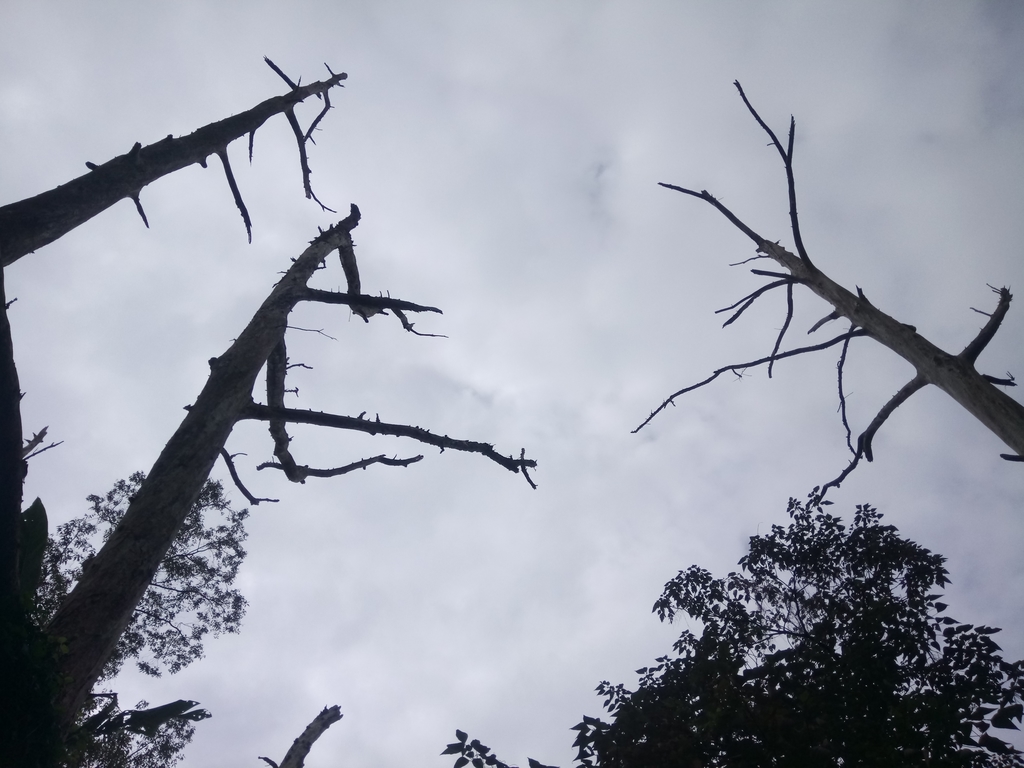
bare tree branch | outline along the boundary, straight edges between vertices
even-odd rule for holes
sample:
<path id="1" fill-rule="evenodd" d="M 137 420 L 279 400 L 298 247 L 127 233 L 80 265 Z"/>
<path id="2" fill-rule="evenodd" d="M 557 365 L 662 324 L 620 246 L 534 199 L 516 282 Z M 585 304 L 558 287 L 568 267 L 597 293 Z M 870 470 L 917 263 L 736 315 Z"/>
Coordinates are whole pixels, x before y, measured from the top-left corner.
<path id="1" fill-rule="evenodd" d="M 373 435 L 386 435 L 406 437 L 440 448 L 481 454 L 513 473 L 518 473 L 524 468 L 536 468 L 536 460 L 522 458 L 518 459 L 501 455 L 489 444 L 437 435 L 419 427 L 370 420 L 321 412 L 286 408 L 250 403 L 240 412 L 240 418 L 266 421 L 281 420 L 290 423 L 303 423 L 362 432 Z"/>
<path id="2" fill-rule="evenodd" d="M 305 301 L 346 305 L 351 307 L 360 306 L 371 308 L 378 311 L 386 309 L 399 310 L 413 312 L 427 312 L 443 314 L 442 310 L 435 307 L 416 304 L 412 302 L 380 296 L 346 294 L 304 287 L 296 291 L 295 295 L 298 301 Z"/>
<path id="3" fill-rule="evenodd" d="M 878 430 L 895 410 L 911 396 L 929 383 L 924 378 L 918 375 L 899 390 L 881 409 L 864 432 L 858 437 L 858 446 L 853 458 L 845 470 L 835 479 L 825 484 L 820 491 L 819 498 L 824 496 L 828 489 L 839 486 L 858 465 L 862 456 L 869 462 L 873 461 L 872 440 Z"/>
<path id="4" fill-rule="evenodd" d="M 844 373 L 845 365 L 850 339 L 847 339 L 843 344 L 840 357 L 837 364 L 839 407 L 842 423 L 845 429 L 846 435 L 846 441 L 849 449 L 852 454 L 856 455 L 857 451 L 853 448 L 852 441 L 852 431 L 847 418 L 846 399 L 844 391 Z M 850 330 L 855 329 L 851 326 Z"/>
<path id="5" fill-rule="evenodd" d="M 775 134 L 762 119 L 750 103 L 745 94 L 738 80 L 733 83 L 739 92 L 744 103 L 759 124 L 768 134 L 783 160 L 785 166 L 790 207 L 790 217 L 794 240 L 799 256 L 809 268 L 814 269 L 804 247 L 800 231 L 796 199 L 795 181 L 792 163 L 795 132 L 795 118 L 791 116 L 788 140 L 788 148 L 784 150 Z"/>
<path id="6" fill-rule="evenodd" d="M 731 310 L 742 304 L 738 310 L 723 324 L 723 328 L 731 324 L 740 317 L 743 312 L 753 304 L 756 299 L 768 291 L 778 287 L 792 283 L 792 279 L 787 277 L 761 287 L 733 304 L 715 311 L 716 314 Z"/>
<path id="7" fill-rule="evenodd" d="M 226 448 L 221 448 L 221 454 L 228 468 L 230 476 L 238 489 L 252 505 L 257 506 L 262 502 L 269 502 L 276 503 L 280 500 L 269 498 L 258 498 L 249 492 L 240 479 L 233 461 L 233 455 L 229 454 Z M 235 454 L 239 456 L 245 454 Z"/>
<path id="8" fill-rule="evenodd" d="M 706 379 L 696 384 L 682 389 L 672 394 L 637 427 L 631 432 L 635 434 L 645 427 L 654 417 L 669 405 L 674 405 L 674 399 L 681 395 L 702 387 L 717 379 L 722 373 L 739 371 L 786 358 L 817 351 L 831 347 L 850 338 L 869 335 L 863 330 L 855 330 L 843 334 L 820 344 L 795 349 L 744 363 L 726 366 L 716 370 Z"/>
<path id="9" fill-rule="evenodd" d="M 304 482 L 306 477 L 333 477 L 341 475 L 376 464 L 404 467 L 422 460 L 424 455 L 419 455 L 405 459 L 389 458 L 383 455 L 379 455 L 339 467 L 328 469 L 318 469 L 305 466 L 298 466 L 296 474 L 300 479 L 296 482 Z M 256 466 L 256 470 L 275 469 L 285 471 L 285 467 L 281 463 L 271 462 L 265 462 Z"/>
<path id="10" fill-rule="evenodd" d="M 768 366 L 768 377 L 771 378 L 774 364 L 778 350 L 791 323 L 793 315 L 793 281 L 787 282 L 787 314 L 784 323 L 776 340 Z"/>
<path id="11" fill-rule="evenodd" d="M 240 212 L 246 229 L 249 243 L 252 243 L 251 232 L 251 220 L 241 195 L 232 171 L 229 160 L 226 147 L 222 147 L 215 152 L 221 160 L 227 181 L 237 208 Z"/>
<path id="12" fill-rule="evenodd" d="M 965 348 L 958 356 L 968 363 L 975 363 L 978 357 L 995 335 L 999 328 L 1009 308 L 1012 297 L 1008 288 L 995 289 L 990 286 L 994 292 L 998 294 L 999 298 L 996 309 L 990 316 L 984 327 L 980 330 L 978 334 Z"/>

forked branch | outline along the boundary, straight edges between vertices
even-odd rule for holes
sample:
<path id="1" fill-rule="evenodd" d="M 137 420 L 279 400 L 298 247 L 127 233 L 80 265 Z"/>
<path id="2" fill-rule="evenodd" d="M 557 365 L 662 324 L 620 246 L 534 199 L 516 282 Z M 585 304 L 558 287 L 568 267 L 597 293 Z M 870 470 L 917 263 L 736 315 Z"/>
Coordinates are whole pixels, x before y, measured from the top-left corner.
<path id="1" fill-rule="evenodd" d="M 758 274 L 776 279 L 724 310 L 738 309 L 725 325 L 735 320 L 760 296 L 781 285 L 787 286 L 787 314 L 771 355 L 752 362 L 720 368 L 704 381 L 678 391 L 666 399 L 634 432 L 643 427 L 678 396 L 709 383 L 722 374 L 767 362 L 770 374 L 774 361 L 791 355 L 823 349 L 842 341 L 844 347 L 838 364 L 840 411 L 853 459 L 843 474 L 823 488 L 835 487 L 858 465 L 861 455 L 871 460 L 871 443 L 874 435 L 895 409 L 920 388 L 930 383 L 942 389 L 1016 452 L 1002 456 L 1011 460 L 1024 460 L 1024 407 L 996 387 L 1016 385 L 1011 373 L 1002 379 L 977 372 L 974 363 L 999 329 L 1012 298 L 1008 288 L 993 289 L 1000 297 L 996 308 L 978 334 L 959 355 L 952 355 L 923 338 L 913 326 L 902 323 L 873 306 L 858 287 L 856 294 L 833 281 L 811 263 L 802 240 L 797 206 L 793 160 L 796 121 L 791 118 L 786 146 L 751 105 L 738 81 L 735 85 L 747 109 L 768 136 L 785 164 L 790 209 L 789 213 L 797 254 L 762 237 L 706 190 L 697 191 L 665 182 L 661 186 L 708 202 L 757 245 L 758 258 L 769 257 L 785 269 L 783 273 L 753 270 Z M 843 376 L 849 340 L 858 336 L 870 336 L 911 364 L 917 375 L 882 408 L 859 439 L 855 450 L 847 418 Z M 793 285 L 800 283 L 831 305 L 832 311 L 810 329 L 811 334 L 827 322 L 843 317 L 850 321 L 852 330 L 823 344 L 777 353 L 793 317 Z"/>
<path id="2" fill-rule="evenodd" d="M 265 421 L 279 420 L 284 422 L 316 425 L 361 432 L 373 435 L 386 435 L 410 438 L 440 448 L 442 452 L 447 449 L 480 454 L 516 474 L 525 469 L 536 467 L 536 461 L 522 457 L 518 459 L 497 453 L 492 444 L 452 438 L 446 435 L 438 435 L 422 428 L 367 419 L 306 410 L 286 408 L 251 403 L 240 412 L 240 418 Z"/>

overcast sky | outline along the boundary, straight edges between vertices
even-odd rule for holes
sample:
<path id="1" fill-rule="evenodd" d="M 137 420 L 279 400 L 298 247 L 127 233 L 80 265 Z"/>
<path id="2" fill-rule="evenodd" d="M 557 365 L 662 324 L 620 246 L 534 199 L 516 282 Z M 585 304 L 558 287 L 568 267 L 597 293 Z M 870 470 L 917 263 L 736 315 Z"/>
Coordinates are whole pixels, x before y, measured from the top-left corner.
<path id="1" fill-rule="evenodd" d="M 1024 4 L 1017 2 L 321 2 L 6 2 L 0 8 L 0 198 L 6 203 L 41 192 L 141 143 L 188 132 L 285 91 L 262 55 L 305 82 L 349 72 L 311 151 L 314 187 L 322 201 L 343 212 L 355 201 L 364 214 L 355 236 L 364 290 L 443 307 L 416 327 L 448 338 L 414 338 L 389 317 L 365 325 L 342 307 L 301 308 L 293 322 L 331 335 L 291 332 L 290 352 L 300 407 L 407 422 L 536 458 L 538 490 L 483 458 L 426 449 L 424 462 L 291 486 L 277 473 L 254 471 L 273 451 L 264 425 L 242 424 L 229 439 L 250 490 L 282 501 L 254 508 L 241 585 L 251 604 L 241 634 L 209 641 L 207 659 L 159 681 L 128 674 L 114 684 L 125 703 L 193 698 L 211 711 L 185 755 L 189 767 L 255 766 L 257 754 L 278 759 L 322 706 L 339 703 L 345 716 L 315 746 L 307 766 L 450 766 L 439 754 L 458 726 L 495 748 L 505 761 L 570 765 L 573 724 L 602 710 L 593 689 L 600 680 L 635 683 L 634 670 L 667 651 L 679 628 L 660 625 L 649 610 L 667 579 L 694 562 L 724 576 L 744 553 L 747 538 L 785 520 L 786 501 L 834 477 L 849 460 L 836 403 L 834 352 L 801 358 L 690 394 L 636 436 L 629 433 L 666 395 L 723 365 L 767 355 L 784 315 L 785 297 L 772 293 L 727 330 L 715 313 L 763 282 L 734 263 L 754 255 L 752 244 L 709 206 L 657 186 L 659 180 L 713 192 L 758 232 L 791 247 L 782 164 L 732 88 L 737 78 L 764 118 L 780 132 L 797 117 L 796 168 L 804 241 L 819 268 L 951 352 L 962 350 L 996 302 L 987 284 L 1024 289 Z M 283 268 L 332 217 L 303 197 L 294 141 L 283 117 L 258 131 L 251 168 L 242 142 L 228 150 L 254 223 L 251 246 L 218 165 L 189 168 L 142 191 L 149 231 L 127 200 L 6 271 L 27 435 L 46 425 L 62 446 L 32 460 L 25 499 L 42 496 L 54 525 L 86 511 L 85 497 L 152 463 L 204 383 L 209 358 L 221 353 L 249 319 Z M 997 457 L 1006 447 L 941 392 L 925 389 L 897 412 L 875 440 L 875 463 L 861 467 L 832 497 L 841 516 L 870 501 L 907 536 L 949 558 L 951 615 L 999 627 L 1006 656 L 1024 658 L 1024 470 Z M 847 368 L 851 421 L 860 430 L 913 371 L 865 339 L 852 345 Z M 332 467 L 375 454 L 416 455 L 419 444 L 297 427 L 292 450 L 300 463 Z M 1024 312 L 1016 304 L 978 364 L 987 374 L 1024 373 Z M 799 290 L 792 344 L 829 309 Z M 344 285 L 336 260 L 315 279 L 329 289 Z"/>

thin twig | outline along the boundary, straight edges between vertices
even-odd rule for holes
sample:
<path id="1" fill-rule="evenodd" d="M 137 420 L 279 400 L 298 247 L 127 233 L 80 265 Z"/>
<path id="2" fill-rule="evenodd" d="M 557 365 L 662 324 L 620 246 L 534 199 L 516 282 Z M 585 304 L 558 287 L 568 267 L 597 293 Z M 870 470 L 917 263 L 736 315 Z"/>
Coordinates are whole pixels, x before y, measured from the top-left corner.
<path id="1" fill-rule="evenodd" d="M 660 186 L 702 199 L 711 204 L 727 217 L 732 223 L 759 246 L 766 241 L 764 239 L 745 224 L 711 194 L 705 190 L 698 192 L 667 183 L 659 183 Z"/>
<path id="2" fill-rule="evenodd" d="M 877 431 L 894 411 L 915 393 L 927 385 L 927 381 L 922 376 L 918 375 L 901 388 L 881 409 L 864 432 L 859 436 L 857 449 L 853 458 L 847 467 L 837 478 L 822 486 L 819 496 L 823 497 L 829 488 L 838 487 L 858 465 L 862 456 L 869 462 L 873 461 L 872 442 Z"/>
<path id="3" fill-rule="evenodd" d="M 857 451 L 853 448 L 852 441 L 852 431 L 848 421 L 846 405 L 846 401 L 843 384 L 844 380 L 844 370 L 850 338 L 844 342 L 840 357 L 837 363 L 838 383 L 838 393 L 840 405 L 840 410 L 842 422 L 846 432 L 846 439 L 848 447 L 851 453 L 856 457 Z M 851 331 L 856 326 L 851 326 Z"/>
<path id="4" fill-rule="evenodd" d="M 768 378 L 772 378 L 772 372 L 777 352 L 791 323 L 794 309 L 793 304 L 793 282 L 787 283 L 787 314 L 783 325 L 775 343 L 768 366 Z"/>
<path id="5" fill-rule="evenodd" d="M 808 256 L 804 247 L 800 231 L 797 209 L 795 183 L 792 163 L 795 134 L 795 119 L 791 115 L 791 120 L 788 138 L 788 148 L 784 150 L 776 135 L 768 125 L 762 119 L 747 98 L 738 80 L 733 82 L 739 92 L 744 103 L 754 118 L 770 138 L 783 160 L 786 171 L 791 223 L 795 244 L 799 256 L 810 269 L 815 268 Z"/>
<path id="6" fill-rule="evenodd" d="M 841 335 L 823 343 L 791 350 L 775 355 L 744 363 L 726 366 L 718 369 L 710 376 L 701 382 L 682 389 L 672 394 L 637 427 L 632 431 L 633 435 L 638 432 L 652 420 L 659 413 L 669 405 L 674 405 L 674 399 L 681 395 L 702 387 L 710 383 L 726 372 L 736 372 L 767 363 L 773 360 L 779 360 L 828 348 L 845 340 L 845 339 L 868 335 L 862 328 Z"/>
<path id="7" fill-rule="evenodd" d="M 723 325 L 723 328 L 731 324 L 759 297 L 768 291 L 791 282 L 791 278 L 786 278 L 774 282 L 761 287 L 733 304 L 715 311 L 716 314 L 731 310 L 742 304 L 737 312 L 730 317 Z"/>
<path id="8" fill-rule="evenodd" d="M 257 506 L 262 502 L 271 502 L 275 503 L 279 501 L 278 499 L 264 498 L 258 498 L 249 492 L 240 479 L 233 462 L 233 456 L 227 452 L 226 448 L 221 448 L 221 455 L 227 466 L 231 477 L 239 491 L 246 497 L 250 504 Z M 237 455 L 245 455 L 243 454 L 234 454 Z"/>

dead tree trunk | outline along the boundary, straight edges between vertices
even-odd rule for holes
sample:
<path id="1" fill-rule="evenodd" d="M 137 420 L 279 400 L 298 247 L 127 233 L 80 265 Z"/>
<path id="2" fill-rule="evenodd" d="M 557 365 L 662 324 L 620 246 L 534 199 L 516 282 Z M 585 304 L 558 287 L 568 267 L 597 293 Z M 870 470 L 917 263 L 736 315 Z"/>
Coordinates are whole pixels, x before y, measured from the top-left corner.
<path id="1" fill-rule="evenodd" d="M 980 373 L 975 367 L 976 359 L 995 335 L 1008 309 L 1012 296 L 1007 288 L 994 289 L 999 299 L 985 326 L 958 355 L 946 352 L 919 335 L 914 327 L 901 323 L 872 305 L 859 288 L 856 295 L 829 278 L 809 259 L 800 234 L 792 160 L 796 121 L 791 120 L 787 148 L 754 110 L 737 81 L 741 98 L 783 159 L 787 177 L 792 228 L 796 254 L 756 233 L 705 189 L 699 192 L 670 184 L 660 185 L 703 200 L 716 208 L 757 245 L 758 258 L 770 258 L 787 271 L 781 273 L 754 269 L 750 271 L 774 280 L 721 312 L 736 310 L 724 325 L 732 324 L 756 299 L 774 288 L 787 287 L 787 315 L 771 355 L 755 360 L 723 367 L 703 381 L 673 393 L 633 432 L 639 431 L 679 396 L 709 383 L 723 373 L 767 364 L 770 378 L 774 361 L 843 344 L 839 365 L 839 397 L 843 423 L 850 435 L 843 392 L 843 369 L 847 347 L 852 339 L 865 335 L 879 342 L 914 366 L 916 375 L 889 400 L 859 437 L 855 448 L 851 441 L 852 461 L 837 478 L 822 486 L 822 493 L 840 484 L 863 458 L 872 461 L 872 438 L 888 417 L 909 397 L 927 385 L 934 385 L 948 394 L 1015 452 L 1001 457 L 1013 461 L 1024 461 L 1024 407 L 995 386 L 1016 386 L 1013 377 L 999 378 Z M 802 284 L 834 307 L 832 312 L 807 331 L 811 334 L 827 322 L 843 317 L 850 321 L 850 330 L 824 343 L 780 352 L 781 344 L 791 322 L 793 310 L 793 287 Z"/>
<path id="2" fill-rule="evenodd" d="M 489 444 L 448 438 L 419 428 L 338 415 L 258 405 L 251 399 L 257 375 L 284 340 L 288 315 L 300 301 L 322 301 L 378 310 L 439 312 L 439 310 L 389 298 L 313 291 L 305 285 L 331 252 L 338 250 L 344 262 L 355 263 L 351 234 L 361 215 L 353 204 L 351 215 L 314 239 L 277 284 L 241 334 L 223 355 L 210 360 L 211 374 L 199 397 L 156 461 L 107 544 L 87 563 L 81 578 L 46 629 L 52 636 L 65 638 L 69 651 L 60 659 L 60 672 L 67 681 L 57 703 L 68 727 L 102 669 L 219 456 L 234 425 L 241 419 L 270 420 L 277 456 L 291 459 L 284 422 L 307 423 L 372 433 L 404 436 L 439 447 L 483 454 L 516 474 L 536 465 L 533 460 L 500 456 Z M 313 473 L 291 461 L 281 463 L 296 470 L 290 479 L 301 482 Z M 268 400 L 277 388 L 268 378 Z M 395 461 L 405 465 L 423 457 Z"/>
<path id="3" fill-rule="evenodd" d="M 62 729 L 66 733 L 220 455 L 225 459 L 232 477 L 252 504 L 270 500 L 254 498 L 241 484 L 225 444 L 235 424 L 242 419 L 268 420 L 279 463 L 264 465 L 284 470 L 290 481 L 302 482 L 308 477 L 328 477 L 375 464 L 406 467 L 423 456 L 399 459 L 377 456 L 340 467 L 317 469 L 299 464 L 292 458 L 286 424 L 308 423 L 375 434 L 403 436 L 441 448 L 479 453 L 532 482 L 527 471 L 537 464 L 521 451 L 518 459 L 499 454 L 487 443 L 455 439 L 416 427 L 333 414 L 284 408 L 286 362 L 285 335 L 289 313 L 301 301 L 346 305 L 367 322 L 372 315 L 394 314 L 406 330 L 420 335 L 404 313 L 441 311 L 406 301 L 362 294 L 351 235 L 361 216 L 354 204 L 349 216 L 314 239 L 276 285 L 241 334 L 222 356 L 210 360 L 211 375 L 199 396 L 157 460 L 123 518 L 101 550 L 84 565 L 82 576 L 46 629 L 51 637 L 63 638 L 68 650 L 59 660 L 61 687 L 56 699 Z M 268 101 L 247 112 L 203 128 L 182 139 L 169 138 L 143 149 L 138 143 L 132 151 L 101 166 L 89 165 L 92 173 L 36 197 L 0 208 L 0 257 L 5 265 L 56 239 L 124 197 L 133 198 L 144 221 L 138 190 L 158 178 L 216 153 L 221 158 L 229 186 L 248 230 L 251 224 L 227 160 L 226 145 L 246 133 L 251 134 L 270 116 L 284 112 L 296 137 L 305 195 L 319 203 L 310 187 L 306 143 L 330 107 L 329 90 L 346 77 L 343 73 L 309 86 L 298 87 L 268 59 L 268 64 L 291 86 L 291 93 Z M 3 593 L 18 596 L 18 529 L 24 468 L 17 374 L 6 313 L 0 323 L 0 486 L 0 570 Z M 346 294 L 309 289 L 307 281 L 337 249 L 349 286 Z M 325 105 L 308 129 L 301 130 L 293 106 L 312 94 L 322 98 Z M 267 364 L 267 404 L 255 404 L 252 392 L 260 369 Z"/>

